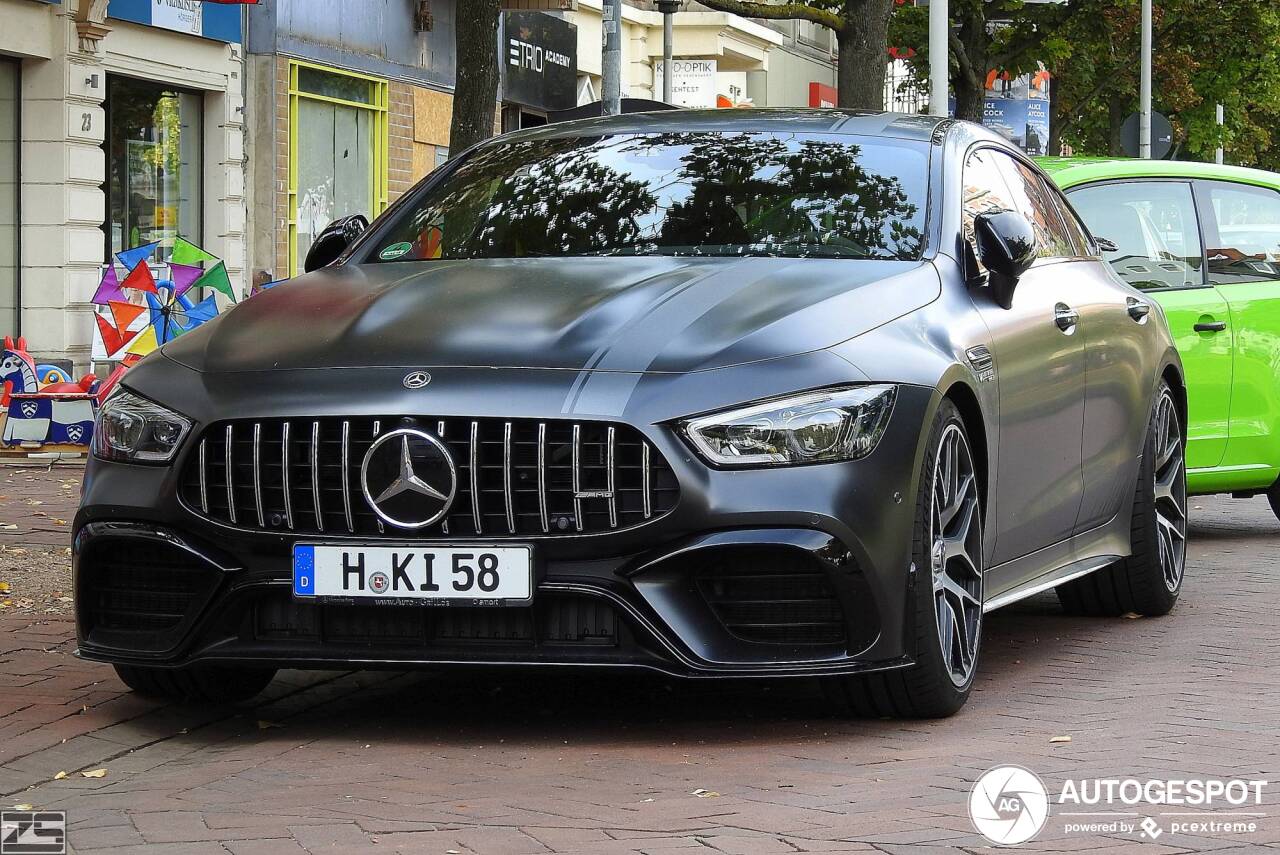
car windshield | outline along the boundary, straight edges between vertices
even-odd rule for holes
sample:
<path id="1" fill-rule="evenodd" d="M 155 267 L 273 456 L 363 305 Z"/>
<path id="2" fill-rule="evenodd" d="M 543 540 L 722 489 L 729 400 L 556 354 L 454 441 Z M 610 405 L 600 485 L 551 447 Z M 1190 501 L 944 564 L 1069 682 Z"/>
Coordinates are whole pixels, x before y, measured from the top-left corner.
<path id="1" fill-rule="evenodd" d="M 926 143 L 842 135 L 755 133 L 669 132 L 585 137 L 560 137 L 502 142 L 476 150 L 446 178 L 413 198 L 379 234 L 369 261 L 608 255 L 769 256 L 911 260 L 922 252 L 928 180 Z"/>

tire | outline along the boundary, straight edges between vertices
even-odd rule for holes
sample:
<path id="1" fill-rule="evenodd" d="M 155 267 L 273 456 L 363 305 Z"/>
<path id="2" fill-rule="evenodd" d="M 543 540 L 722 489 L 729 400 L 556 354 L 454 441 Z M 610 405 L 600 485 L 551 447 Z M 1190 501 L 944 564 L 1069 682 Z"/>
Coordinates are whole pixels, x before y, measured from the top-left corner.
<path id="1" fill-rule="evenodd" d="M 1280 479 L 1278 479 L 1268 490 L 1266 494 L 1269 503 L 1277 519 L 1280 519 Z"/>
<path id="2" fill-rule="evenodd" d="M 1176 403 L 1168 385 L 1162 383 L 1152 410 L 1134 494 L 1130 556 L 1103 569 L 1055 588 L 1060 601 L 1067 613 L 1091 616 L 1116 616 L 1131 613 L 1148 616 L 1166 615 L 1175 605 L 1182 586 L 1185 567 L 1187 514 L 1185 444 Z"/>
<path id="3" fill-rule="evenodd" d="M 915 662 L 906 668 L 863 675 L 826 678 L 823 688 L 841 713 L 858 717 L 939 718 L 952 715 L 963 706 L 971 690 L 979 659 L 982 621 L 983 586 L 981 505 L 976 468 L 965 426 L 954 403 L 944 399 L 934 419 L 919 483 L 912 548 L 915 578 L 910 591 L 910 631 L 914 632 Z M 940 530 L 946 538 L 933 536 Z"/>
<path id="4" fill-rule="evenodd" d="M 114 665 L 117 675 L 129 688 L 140 695 L 192 702 L 221 704 L 245 701 L 259 694 L 274 678 L 277 669 L 265 668 L 240 668 L 216 665 L 204 665 L 181 669 L 170 669 L 125 665 Z"/>

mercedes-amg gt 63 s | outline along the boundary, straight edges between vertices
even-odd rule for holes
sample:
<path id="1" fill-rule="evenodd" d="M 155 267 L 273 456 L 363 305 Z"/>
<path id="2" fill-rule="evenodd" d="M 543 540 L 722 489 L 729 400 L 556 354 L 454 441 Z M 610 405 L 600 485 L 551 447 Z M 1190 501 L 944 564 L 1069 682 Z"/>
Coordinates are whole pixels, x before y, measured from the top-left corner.
<path id="1" fill-rule="evenodd" d="M 1158 303 L 1117 279 L 1066 200 L 1022 153 L 978 126 L 912 115 L 753 110 L 638 114 L 539 127 L 490 140 L 438 169 L 373 222 L 355 214 L 329 225 L 306 248 L 306 274 L 256 295 L 137 364 L 101 408 L 74 536 L 79 655 L 114 667 L 135 691 L 209 700 L 240 700 L 261 691 L 279 668 L 555 667 L 644 668 L 682 677 L 818 677 L 849 714 L 941 717 L 959 709 L 973 686 L 986 612 L 1053 587 L 1071 612 L 1166 614 L 1182 587 L 1186 528 L 1183 373 Z"/>

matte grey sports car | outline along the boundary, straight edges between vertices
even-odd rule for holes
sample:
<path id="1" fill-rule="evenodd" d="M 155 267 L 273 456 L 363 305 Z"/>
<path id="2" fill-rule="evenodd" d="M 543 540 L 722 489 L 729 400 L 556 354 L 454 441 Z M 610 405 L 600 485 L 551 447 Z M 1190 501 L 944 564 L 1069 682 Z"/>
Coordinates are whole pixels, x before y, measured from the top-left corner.
<path id="1" fill-rule="evenodd" d="M 1066 201 L 1025 156 L 976 125 L 893 114 L 758 110 L 627 115 L 521 131 L 484 143 L 435 172 L 375 221 L 338 220 L 311 243 L 307 274 L 252 298 L 136 365 L 101 410 L 74 535 L 80 656 L 111 663 L 134 690 L 229 700 L 256 694 L 280 667 L 557 666 L 642 667 L 685 677 L 822 677 L 833 698 L 854 714 L 937 716 L 957 711 L 973 685 L 985 612 L 1054 586 L 1071 611 L 1165 614 L 1181 589 L 1185 550 L 1184 383 L 1159 306 L 1116 279 Z"/>

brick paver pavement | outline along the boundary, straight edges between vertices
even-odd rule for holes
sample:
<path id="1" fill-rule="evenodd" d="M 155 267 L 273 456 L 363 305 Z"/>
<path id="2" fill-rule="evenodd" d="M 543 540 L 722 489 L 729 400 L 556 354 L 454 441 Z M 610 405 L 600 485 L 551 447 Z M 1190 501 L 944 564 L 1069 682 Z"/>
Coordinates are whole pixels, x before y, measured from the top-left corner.
<path id="1" fill-rule="evenodd" d="M 1279 778 L 1277 700 L 1280 696 L 1280 528 L 1263 500 L 1196 499 L 1188 583 L 1175 614 L 1163 619 L 1106 620 L 1063 617 L 1049 595 L 996 614 L 987 623 L 986 655 L 971 702 L 959 716 L 938 722 L 849 722 L 831 717 L 815 688 L 800 683 L 696 684 L 618 677 L 372 673 L 286 673 L 260 701 L 235 709 L 190 709 L 143 700 L 124 692 L 109 668 L 76 661 L 70 622 L 27 616 L 0 617 L 0 802 L 69 811 L 71 844 L 79 852 L 249 855 L 300 853 L 584 853 L 950 852 L 984 849 L 965 812 L 974 777 L 996 764 L 1017 763 L 1037 772 L 1055 795 L 1067 778 Z M 1253 833 L 1164 833 L 1154 842 L 1131 834 L 1067 834 L 1059 805 L 1030 850 L 1104 853 L 1246 852 L 1280 847 L 1279 781 L 1267 789 Z M 54 470 L 0 502 L 0 524 L 30 523 L 30 496 L 60 497 L 65 470 Z M 79 772 L 101 768 L 106 776 L 86 779 Z"/>

